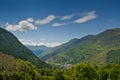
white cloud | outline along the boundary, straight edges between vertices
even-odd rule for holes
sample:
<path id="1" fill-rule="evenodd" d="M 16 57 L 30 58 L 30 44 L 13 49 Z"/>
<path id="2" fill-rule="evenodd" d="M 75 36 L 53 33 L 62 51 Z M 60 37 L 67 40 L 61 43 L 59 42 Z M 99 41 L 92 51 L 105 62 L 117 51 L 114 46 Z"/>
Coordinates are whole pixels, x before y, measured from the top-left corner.
<path id="1" fill-rule="evenodd" d="M 67 20 L 71 19 L 74 15 L 68 15 L 61 17 L 61 20 Z"/>
<path id="2" fill-rule="evenodd" d="M 74 23 L 83 23 L 94 19 L 98 16 L 95 14 L 95 11 L 90 11 L 92 12 L 88 12 L 87 15 L 74 21 Z"/>
<path id="3" fill-rule="evenodd" d="M 54 23 L 52 26 L 56 27 L 66 25 L 66 23 Z"/>
<path id="4" fill-rule="evenodd" d="M 53 47 L 59 46 L 63 43 L 58 42 L 54 42 L 50 43 L 43 43 L 46 45 L 44 46 Z"/>
<path id="5" fill-rule="evenodd" d="M 55 15 L 50 15 L 45 18 L 41 20 L 36 20 L 35 23 L 37 24 L 41 24 L 39 25 L 43 24 L 47 24 L 54 20 L 56 17 Z"/>
<path id="6" fill-rule="evenodd" d="M 61 45 L 63 43 L 57 42 L 50 42 L 52 43 L 48 42 L 35 42 L 31 40 L 29 40 L 19 39 L 19 41 L 25 45 L 26 45 L 39 46 L 44 45 L 48 47 L 55 47 Z"/>
<path id="7" fill-rule="evenodd" d="M 34 19 L 32 18 L 27 18 L 27 21 L 30 22 L 34 22 Z"/>
<path id="8" fill-rule="evenodd" d="M 32 40 L 30 40 L 20 39 L 18 40 L 24 44 L 28 44 L 32 42 Z"/>
<path id="9" fill-rule="evenodd" d="M 7 30 L 10 31 L 15 31 L 19 29 L 19 26 L 18 25 L 14 25 L 7 23 L 6 22 L 6 26 L 5 24 Z"/>
<path id="10" fill-rule="evenodd" d="M 26 20 L 22 20 L 24 21 L 20 21 L 17 25 L 13 25 L 8 23 L 6 23 L 6 29 L 10 31 L 22 31 L 35 30 L 38 28 L 31 23 Z"/>

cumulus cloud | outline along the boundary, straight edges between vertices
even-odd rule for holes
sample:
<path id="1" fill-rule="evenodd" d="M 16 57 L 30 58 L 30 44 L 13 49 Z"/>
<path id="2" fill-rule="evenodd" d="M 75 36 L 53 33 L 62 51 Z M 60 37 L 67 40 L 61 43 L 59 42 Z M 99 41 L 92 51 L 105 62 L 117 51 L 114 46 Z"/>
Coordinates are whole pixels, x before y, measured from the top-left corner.
<path id="1" fill-rule="evenodd" d="M 66 23 L 54 23 L 52 26 L 56 27 L 66 25 Z"/>
<path id="2" fill-rule="evenodd" d="M 36 20 L 35 23 L 37 24 L 41 24 L 39 25 L 43 24 L 47 24 L 54 20 L 56 17 L 55 15 L 50 15 L 45 18 L 41 20 Z"/>
<path id="3" fill-rule="evenodd" d="M 6 29 L 10 31 L 22 31 L 35 30 L 38 28 L 31 23 L 26 20 L 22 20 L 24 21 L 20 21 L 17 25 L 13 25 L 8 23 L 6 23 Z"/>
<path id="4" fill-rule="evenodd" d="M 61 45 L 63 43 L 57 42 L 50 42 L 52 43 L 48 42 L 35 42 L 31 40 L 19 39 L 19 40 L 22 44 L 26 45 L 39 46 L 43 45 L 49 47 L 55 47 Z"/>
<path id="5" fill-rule="evenodd" d="M 61 20 L 69 20 L 70 19 L 75 15 L 71 14 L 73 15 L 68 15 L 61 17 Z"/>
<path id="6" fill-rule="evenodd" d="M 94 19 L 97 18 L 97 14 L 96 16 L 95 11 L 90 11 L 92 12 L 88 12 L 87 15 L 74 21 L 74 23 L 83 23 Z"/>
<path id="7" fill-rule="evenodd" d="M 34 19 L 32 18 L 27 18 L 27 21 L 30 22 L 34 22 Z"/>

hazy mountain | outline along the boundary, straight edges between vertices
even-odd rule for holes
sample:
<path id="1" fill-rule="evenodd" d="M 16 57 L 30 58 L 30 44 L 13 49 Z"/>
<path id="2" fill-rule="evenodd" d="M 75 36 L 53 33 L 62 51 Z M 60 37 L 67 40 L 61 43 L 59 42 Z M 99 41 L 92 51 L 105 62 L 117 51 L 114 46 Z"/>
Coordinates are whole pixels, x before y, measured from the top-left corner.
<path id="1" fill-rule="evenodd" d="M 92 63 L 92 64 L 103 65 L 107 63 L 108 64 L 108 63 L 113 63 L 116 62 L 114 61 L 115 59 L 114 58 L 115 57 L 117 60 L 120 60 L 119 57 L 115 56 L 117 55 L 120 54 L 119 50 L 118 50 L 116 55 L 115 54 L 113 54 L 117 49 L 120 49 L 120 28 L 116 28 L 116 29 L 109 29 L 97 35 L 89 35 L 82 38 L 81 39 L 73 39 L 66 43 L 62 45 L 52 49 L 52 50 L 49 50 L 50 51 L 45 52 L 39 56 L 43 60 L 46 61 L 47 63 L 50 63 L 50 64 L 61 65 L 61 66 L 67 65 L 67 64 L 75 64 L 80 62 L 85 62 L 85 63 Z M 111 50 L 114 50 L 114 52 L 111 52 Z M 114 57 L 111 57 L 112 55 L 114 55 Z M 112 62 L 110 61 L 112 59 L 113 60 Z M 120 61 L 116 61 L 120 63 Z"/>
<path id="2" fill-rule="evenodd" d="M 11 33 L 1 28 L 0 29 L 0 52 L 11 55 L 17 58 L 19 58 L 23 60 L 26 60 L 31 62 L 38 67 L 45 67 L 46 64 L 47 66 L 47 64 L 43 62 L 31 52 L 31 51 L 18 41 L 18 39 Z"/>
<path id="3" fill-rule="evenodd" d="M 45 45 L 37 46 L 26 45 L 27 49 L 28 48 L 37 56 L 44 52 L 45 51 L 52 49 L 51 47 L 43 46 Z"/>

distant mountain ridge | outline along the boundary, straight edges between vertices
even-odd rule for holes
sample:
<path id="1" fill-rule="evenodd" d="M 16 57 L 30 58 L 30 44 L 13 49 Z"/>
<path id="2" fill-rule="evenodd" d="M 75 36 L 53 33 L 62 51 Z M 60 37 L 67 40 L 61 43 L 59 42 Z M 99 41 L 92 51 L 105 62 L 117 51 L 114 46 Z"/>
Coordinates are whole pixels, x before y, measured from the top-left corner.
<path id="1" fill-rule="evenodd" d="M 20 42 L 13 34 L 1 28 L 0 29 L 0 52 L 11 55 L 17 58 L 21 58 L 19 59 L 30 61 L 30 62 L 38 67 L 45 67 L 47 64 L 46 63 L 42 61 L 37 57 L 27 48 L 22 44 Z"/>
<path id="2" fill-rule="evenodd" d="M 32 51 L 36 56 L 38 56 L 45 51 L 52 49 L 51 47 L 43 46 L 45 45 L 38 46 L 26 45 L 26 47 Z"/>
<path id="3" fill-rule="evenodd" d="M 100 65 L 109 64 L 110 61 L 108 60 L 112 60 L 108 57 L 110 57 L 114 54 L 109 55 L 109 52 L 112 50 L 118 50 L 117 53 L 119 50 L 117 49 L 120 49 L 120 28 L 116 28 L 114 29 L 109 29 L 97 35 L 89 35 L 84 37 L 80 39 L 73 39 L 66 43 L 53 49 L 46 52 L 45 52 L 39 56 L 40 58 L 41 59 L 51 64 L 63 66 L 67 64 L 72 64 L 72 65 L 80 62 L 91 63 L 96 65 Z M 116 56 L 115 58 L 119 58 L 116 60 L 120 60 L 119 57 Z M 115 62 L 114 60 L 113 58 L 113 62 Z M 119 54 L 120 56 L 120 53 Z"/>

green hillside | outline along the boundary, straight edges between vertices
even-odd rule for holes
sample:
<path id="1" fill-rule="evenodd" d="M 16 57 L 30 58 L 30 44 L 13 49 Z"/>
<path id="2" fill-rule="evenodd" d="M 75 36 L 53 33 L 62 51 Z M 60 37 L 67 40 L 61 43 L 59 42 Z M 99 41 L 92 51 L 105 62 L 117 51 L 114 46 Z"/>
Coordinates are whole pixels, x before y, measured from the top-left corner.
<path id="1" fill-rule="evenodd" d="M 17 58 L 21 58 L 20 59 L 29 61 L 36 65 L 38 67 L 45 67 L 47 64 L 43 62 L 31 52 L 31 51 L 18 41 L 18 39 L 11 33 L 1 28 L 0 29 L 0 52 L 11 55 Z"/>
<path id="2" fill-rule="evenodd" d="M 118 50 L 112 50 L 108 52 L 106 57 L 107 63 L 110 63 L 108 64 L 112 63 L 116 64 L 120 64 L 120 49 L 116 49 Z"/>
<path id="3" fill-rule="evenodd" d="M 72 65 L 80 62 L 91 63 L 97 65 L 102 65 L 106 64 L 111 63 L 109 57 L 109 56 L 113 55 L 117 58 L 119 56 L 115 56 L 113 53 L 109 54 L 109 51 L 113 50 L 120 49 L 120 28 L 115 28 L 117 29 L 109 29 L 97 35 L 89 35 L 80 39 L 74 39 L 69 41 L 69 42 L 62 45 L 51 50 L 41 54 L 40 57 L 40 58 L 48 63 L 56 65 L 59 65 L 63 67 L 64 66 L 68 64 L 72 64 Z M 112 56 L 113 62 L 114 64 L 114 59 Z"/>

